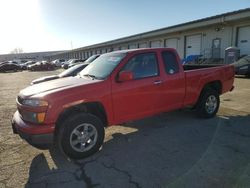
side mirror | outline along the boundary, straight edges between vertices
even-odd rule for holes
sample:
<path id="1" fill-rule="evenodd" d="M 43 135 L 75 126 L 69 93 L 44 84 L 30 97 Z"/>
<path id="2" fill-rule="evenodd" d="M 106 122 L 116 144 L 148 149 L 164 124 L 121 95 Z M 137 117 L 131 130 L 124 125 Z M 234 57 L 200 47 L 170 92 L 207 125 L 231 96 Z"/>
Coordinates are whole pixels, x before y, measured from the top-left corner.
<path id="1" fill-rule="evenodd" d="M 118 80 L 120 82 L 121 82 L 133 80 L 134 76 L 133 77 L 133 72 L 129 71 L 122 71 L 119 73 Z"/>

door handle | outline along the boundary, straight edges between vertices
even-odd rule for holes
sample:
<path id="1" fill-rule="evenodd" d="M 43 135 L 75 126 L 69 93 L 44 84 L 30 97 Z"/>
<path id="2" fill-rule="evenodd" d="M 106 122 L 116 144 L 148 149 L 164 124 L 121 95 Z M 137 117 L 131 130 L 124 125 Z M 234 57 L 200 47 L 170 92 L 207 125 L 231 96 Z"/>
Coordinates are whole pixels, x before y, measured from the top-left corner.
<path id="1" fill-rule="evenodd" d="M 154 81 L 154 85 L 158 85 L 162 84 L 162 81 L 160 80 L 156 80 L 158 81 Z"/>

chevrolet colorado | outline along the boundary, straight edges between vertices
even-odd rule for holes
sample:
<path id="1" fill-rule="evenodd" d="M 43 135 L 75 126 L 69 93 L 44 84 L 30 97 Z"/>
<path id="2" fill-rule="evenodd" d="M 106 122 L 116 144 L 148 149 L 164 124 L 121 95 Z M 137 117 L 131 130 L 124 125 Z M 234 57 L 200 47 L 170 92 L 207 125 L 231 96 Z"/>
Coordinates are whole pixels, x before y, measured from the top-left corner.
<path id="1" fill-rule="evenodd" d="M 49 144 L 55 143 L 68 157 L 78 159 L 86 157 L 98 151 L 103 143 L 105 133 L 104 131 L 105 127 L 126 122 L 132 120 L 143 118 L 164 112 L 191 106 L 196 109 L 198 115 L 205 118 L 210 118 L 216 115 L 220 102 L 219 96 L 225 92 L 233 90 L 234 74 L 233 66 L 229 65 L 216 66 L 206 65 L 182 65 L 179 57 L 176 51 L 170 48 L 153 48 L 149 49 L 138 49 L 112 52 L 102 55 L 88 66 L 75 77 L 69 77 L 33 85 L 21 90 L 17 98 L 17 110 L 14 115 L 12 121 L 13 132 L 18 134 L 33 146 L 41 148 Z"/>

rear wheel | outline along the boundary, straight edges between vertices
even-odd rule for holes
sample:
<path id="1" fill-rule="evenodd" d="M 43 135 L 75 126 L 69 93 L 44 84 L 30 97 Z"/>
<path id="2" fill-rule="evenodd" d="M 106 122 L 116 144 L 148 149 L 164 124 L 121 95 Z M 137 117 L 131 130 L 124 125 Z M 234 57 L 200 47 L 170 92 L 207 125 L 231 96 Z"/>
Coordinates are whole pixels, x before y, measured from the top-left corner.
<path id="1" fill-rule="evenodd" d="M 220 100 L 218 92 L 212 89 L 207 89 L 203 91 L 198 102 L 196 110 L 197 110 L 197 114 L 201 117 L 206 118 L 210 118 L 215 116 L 218 111 L 220 103 Z"/>
<path id="2" fill-rule="evenodd" d="M 58 135 L 58 139 L 57 142 L 59 146 L 60 149 L 69 157 L 75 159 L 79 159 L 84 158 L 93 154 L 99 150 L 103 143 L 104 137 L 104 127 L 100 119 L 97 117 L 91 114 L 77 114 L 67 119 L 60 128 Z"/>

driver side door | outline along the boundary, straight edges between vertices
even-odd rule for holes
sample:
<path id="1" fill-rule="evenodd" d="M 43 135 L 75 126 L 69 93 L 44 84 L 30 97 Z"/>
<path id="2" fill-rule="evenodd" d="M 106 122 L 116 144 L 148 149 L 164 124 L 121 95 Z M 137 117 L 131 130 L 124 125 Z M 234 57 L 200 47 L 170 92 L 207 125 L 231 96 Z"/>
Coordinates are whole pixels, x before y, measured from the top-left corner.
<path id="1" fill-rule="evenodd" d="M 160 97 L 160 89 L 159 85 L 160 75 L 159 67 L 156 53 L 149 52 L 151 53 L 146 53 L 134 55 L 130 59 L 120 71 L 131 71 L 133 74 L 133 79 L 128 81 L 120 82 L 114 81 L 112 85 L 112 98 L 114 113 L 114 117 L 115 121 L 120 122 L 130 120 L 137 119 L 154 114 L 154 107 L 158 97 Z"/>

